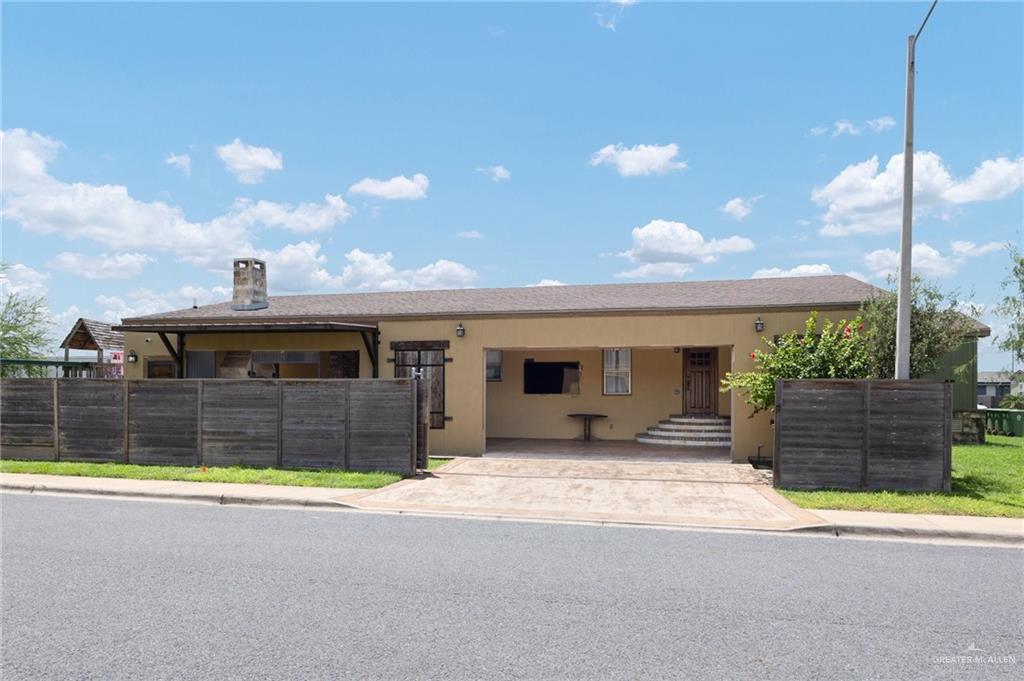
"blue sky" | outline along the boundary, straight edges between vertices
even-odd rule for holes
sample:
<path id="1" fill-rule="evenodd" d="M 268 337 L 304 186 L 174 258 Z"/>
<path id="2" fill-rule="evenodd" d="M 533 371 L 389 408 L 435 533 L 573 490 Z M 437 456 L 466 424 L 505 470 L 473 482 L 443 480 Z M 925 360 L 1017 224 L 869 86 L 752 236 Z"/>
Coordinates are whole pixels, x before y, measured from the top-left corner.
<path id="1" fill-rule="evenodd" d="M 849 273 L 883 285 L 898 248 L 898 195 L 901 147 L 906 38 L 925 15 L 926 3 L 642 3 L 630 4 L 241 4 L 3 5 L 4 258 L 9 289 L 46 294 L 58 325 L 80 315 L 111 319 L 225 299 L 231 257 L 255 253 L 267 259 L 271 293 L 682 279 L 741 278 L 803 272 Z M 918 47 L 916 264 L 919 272 L 991 306 L 1009 259 L 999 244 L 1022 241 L 1024 11 L 1020 3 L 943 3 L 938 6 Z M 999 369 L 1009 360 L 985 346 L 981 368 Z"/>

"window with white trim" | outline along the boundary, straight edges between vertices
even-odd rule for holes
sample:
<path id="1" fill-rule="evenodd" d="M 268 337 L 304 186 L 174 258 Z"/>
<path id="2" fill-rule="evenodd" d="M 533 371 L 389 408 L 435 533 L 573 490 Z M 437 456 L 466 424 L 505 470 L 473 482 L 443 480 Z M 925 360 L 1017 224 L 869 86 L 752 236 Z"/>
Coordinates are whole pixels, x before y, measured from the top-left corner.
<path id="1" fill-rule="evenodd" d="M 611 348 L 603 350 L 603 391 L 605 395 L 631 395 L 631 350 L 627 348 Z"/>

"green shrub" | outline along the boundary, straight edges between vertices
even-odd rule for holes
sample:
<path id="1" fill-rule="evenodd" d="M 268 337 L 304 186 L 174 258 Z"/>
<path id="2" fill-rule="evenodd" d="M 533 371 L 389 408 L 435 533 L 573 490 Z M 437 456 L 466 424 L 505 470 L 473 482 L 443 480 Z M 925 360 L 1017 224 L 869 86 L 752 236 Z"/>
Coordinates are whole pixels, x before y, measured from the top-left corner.
<path id="1" fill-rule="evenodd" d="M 862 322 L 860 316 L 849 322 L 843 320 L 836 324 L 827 319 L 819 332 L 816 312 L 812 312 L 806 322 L 803 334 L 793 331 L 776 339 L 762 338 L 767 350 L 755 349 L 751 354 L 758 368 L 747 372 L 728 372 L 722 383 L 722 391 L 739 390 L 744 396 L 745 402 L 753 407 L 752 415 L 764 410 L 773 410 L 775 405 L 775 384 L 777 379 L 856 379 L 869 377 L 869 363 Z"/>

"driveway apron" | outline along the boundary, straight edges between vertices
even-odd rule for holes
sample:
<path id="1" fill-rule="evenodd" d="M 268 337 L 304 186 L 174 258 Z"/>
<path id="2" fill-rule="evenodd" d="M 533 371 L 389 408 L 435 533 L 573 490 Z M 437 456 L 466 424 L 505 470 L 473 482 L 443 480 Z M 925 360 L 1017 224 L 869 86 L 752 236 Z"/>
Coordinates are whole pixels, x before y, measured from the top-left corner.
<path id="1" fill-rule="evenodd" d="M 432 472 L 382 489 L 347 495 L 344 504 L 369 510 L 530 519 L 769 530 L 787 530 L 827 524 L 822 518 L 797 507 L 773 491 L 762 474 L 748 465 L 575 460 L 459 458 Z"/>

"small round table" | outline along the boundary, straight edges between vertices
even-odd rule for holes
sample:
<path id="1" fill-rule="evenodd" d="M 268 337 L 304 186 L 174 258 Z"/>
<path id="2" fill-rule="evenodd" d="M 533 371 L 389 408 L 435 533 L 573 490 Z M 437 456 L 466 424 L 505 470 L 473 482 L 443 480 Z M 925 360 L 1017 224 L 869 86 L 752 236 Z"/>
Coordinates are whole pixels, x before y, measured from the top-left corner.
<path id="1" fill-rule="evenodd" d="M 567 417 L 581 419 L 583 423 L 583 441 L 591 441 L 592 422 L 594 419 L 607 418 L 607 415 L 603 414 L 589 413 L 570 413 Z"/>

